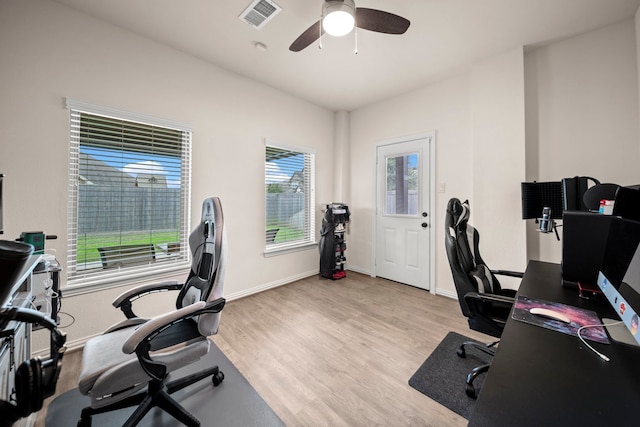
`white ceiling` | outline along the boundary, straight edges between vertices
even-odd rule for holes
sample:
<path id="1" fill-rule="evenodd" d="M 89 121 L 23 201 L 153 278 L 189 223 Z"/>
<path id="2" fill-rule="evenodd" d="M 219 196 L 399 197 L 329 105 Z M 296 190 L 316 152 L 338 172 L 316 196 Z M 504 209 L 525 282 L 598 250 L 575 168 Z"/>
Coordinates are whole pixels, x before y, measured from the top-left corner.
<path id="1" fill-rule="evenodd" d="M 640 0 L 357 0 L 356 6 L 383 10 L 402 16 L 412 21 L 405 35 L 387 35 L 358 30 L 358 54 L 354 55 L 354 34 L 339 39 L 323 36 L 323 50 L 318 49 L 318 41 L 299 53 L 289 52 L 288 47 L 298 36 L 320 17 L 323 0 L 274 0 L 283 10 L 261 29 L 257 30 L 237 18 L 252 0 L 54 0 L 202 59 L 223 68 L 280 89 L 332 110 L 351 110 L 394 95 L 406 92 L 460 71 L 473 62 L 515 47 L 541 44 L 594 29 L 632 17 L 640 4 Z M 256 41 L 266 45 L 266 52 L 255 48 Z"/>

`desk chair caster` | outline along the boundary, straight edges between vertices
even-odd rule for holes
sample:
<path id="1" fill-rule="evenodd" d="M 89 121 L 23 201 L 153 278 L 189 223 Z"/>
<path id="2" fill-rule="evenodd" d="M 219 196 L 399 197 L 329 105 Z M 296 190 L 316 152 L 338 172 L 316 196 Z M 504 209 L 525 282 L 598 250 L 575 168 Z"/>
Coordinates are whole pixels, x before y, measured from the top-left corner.
<path id="1" fill-rule="evenodd" d="M 492 357 L 495 355 L 495 347 L 500 341 L 496 341 L 486 344 L 468 341 L 461 344 L 455 353 L 462 358 L 466 358 L 466 347 L 469 346 L 474 348 Z M 465 391 L 466 395 L 474 399 L 477 398 L 477 394 L 478 392 L 473 385 L 473 381 L 481 374 L 486 372 L 489 370 L 490 364 L 485 364 L 474 368 L 471 372 L 469 372 L 466 378 L 466 387 Z"/>
<path id="2" fill-rule="evenodd" d="M 490 364 L 486 364 L 474 368 L 466 377 L 466 385 L 465 392 L 468 397 L 475 399 L 477 398 L 477 394 L 479 391 L 474 387 L 473 382 L 477 376 L 488 371 L 490 367 Z"/>
<path id="3" fill-rule="evenodd" d="M 212 382 L 214 387 L 216 387 L 221 384 L 224 379 L 224 375 L 223 372 L 220 371 L 220 372 L 212 377 Z"/>

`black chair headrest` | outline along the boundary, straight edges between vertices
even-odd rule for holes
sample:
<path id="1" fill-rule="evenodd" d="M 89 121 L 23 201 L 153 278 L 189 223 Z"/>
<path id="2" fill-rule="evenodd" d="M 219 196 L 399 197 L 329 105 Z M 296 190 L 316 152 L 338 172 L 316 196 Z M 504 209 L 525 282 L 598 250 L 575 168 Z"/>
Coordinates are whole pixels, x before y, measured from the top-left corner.
<path id="1" fill-rule="evenodd" d="M 469 202 L 466 200 L 463 202 L 456 198 L 452 198 L 449 202 L 447 208 L 447 212 L 451 217 L 451 222 L 447 224 L 448 227 L 452 227 L 457 228 L 466 225 L 469 219 L 470 211 Z"/>
<path id="2" fill-rule="evenodd" d="M 583 202 L 587 209 L 592 210 L 598 210 L 600 205 L 600 200 L 615 200 L 616 192 L 620 186 L 616 184 L 608 183 L 598 184 L 586 190 L 583 196 Z"/>

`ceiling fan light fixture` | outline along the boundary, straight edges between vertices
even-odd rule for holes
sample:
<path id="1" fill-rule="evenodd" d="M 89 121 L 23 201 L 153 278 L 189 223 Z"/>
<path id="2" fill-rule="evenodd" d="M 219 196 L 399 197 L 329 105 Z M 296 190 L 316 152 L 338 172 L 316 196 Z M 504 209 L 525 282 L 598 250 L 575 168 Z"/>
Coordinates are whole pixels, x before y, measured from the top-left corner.
<path id="1" fill-rule="evenodd" d="M 322 24 L 324 31 L 330 35 L 338 37 L 349 34 L 353 29 L 355 25 L 355 4 L 353 0 L 346 0 L 342 1 L 328 1 L 323 9 L 323 15 Z"/>

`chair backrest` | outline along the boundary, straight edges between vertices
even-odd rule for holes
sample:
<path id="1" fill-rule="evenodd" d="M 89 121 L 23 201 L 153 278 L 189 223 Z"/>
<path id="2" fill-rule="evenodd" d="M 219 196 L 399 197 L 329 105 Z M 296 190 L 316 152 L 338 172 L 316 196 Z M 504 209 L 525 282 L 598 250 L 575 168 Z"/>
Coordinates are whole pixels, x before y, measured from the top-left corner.
<path id="1" fill-rule="evenodd" d="M 470 210 L 468 201 L 462 202 L 456 198 L 451 198 L 448 203 L 445 219 L 445 246 L 456 289 L 463 314 L 467 317 L 472 317 L 471 312 L 465 300 L 464 295 L 470 292 L 487 293 L 499 293 L 501 289 L 499 282 L 486 265 L 479 252 L 479 233 L 468 222 Z"/>
<path id="2" fill-rule="evenodd" d="M 222 297 L 224 280 L 226 255 L 226 237 L 224 233 L 224 222 L 222 209 L 219 198 L 213 197 L 204 200 L 202 207 L 201 221 L 189 236 L 189 245 L 192 256 L 191 271 L 178 297 L 176 305 L 178 309 L 198 301 L 210 302 Z M 207 336 L 217 333 L 221 313 L 208 313 L 198 316 L 198 327 L 200 334 Z"/>

